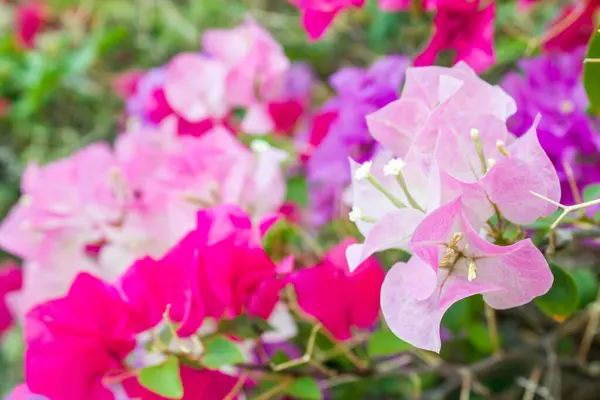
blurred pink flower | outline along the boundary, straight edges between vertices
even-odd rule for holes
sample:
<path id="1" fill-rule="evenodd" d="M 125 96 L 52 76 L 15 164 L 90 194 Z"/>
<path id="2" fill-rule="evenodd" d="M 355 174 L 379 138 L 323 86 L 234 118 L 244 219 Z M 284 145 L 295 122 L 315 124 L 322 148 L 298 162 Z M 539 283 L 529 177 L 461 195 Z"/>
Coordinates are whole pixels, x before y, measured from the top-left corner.
<path id="1" fill-rule="evenodd" d="M 459 198 L 441 207 L 425 218 L 413 235 L 410 246 L 415 253 L 409 262 L 396 264 L 388 274 L 382 288 L 382 308 L 386 322 L 398 337 L 418 347 L 428 350 L 439 352 L 441 346 L 440 331 L 441 318 L 451 305 L 464 298 L 480 293 L 492 308 L 501 309 L 516 307 L 530 302 L 534 298 L 544 294 L 552 287 L 553 276 L 543 255 L 528 238 L 510 246 L 496 246 L 481 238 L 471 226 Z"/>
<path id="2" fill-rule="evenodd" d="M 302 23 L 310 39 L 315 40 L 321 38 L 337 14 L 347 8 L 354 7 L 362 7 L 365 0 L 290 0 L 290 2 L 299 8 L 302 14 Z"/>
<path id="3" fill-rule="evenodd" d="M 207 119 L 224 117 L 227 111 L 226 95 L 228 91 L 226 86 L 227 68 L 220 61 L 200 54 L 192 53 L 181 53 L 173 58 L 166 67 L 166 76 L 164 86 L 165 97 L 169 104 L 176 113 L 191 123 L 196 123 Z"/>
<path id="4" fill-rule="evenodd" d="M 7 294 L 20 290 L 22 285 L 22 270 L 15 264 L 9 262 L 7 263 L 0 264 L 0 339 L 4 332 L 10 328 L 13 322 L 13 315 L 7 304 L 6 298 Z"/>
<path id="5" fill-rule="evenodd" d="M 319 320 L 338 340 L 345 340 L 351 338 L 353 328 L 368 329 L 374 325 L 378 317 L 379 311 L 379 294 L 385 273 L 379 264 L 373 259 L 366 259 L 353 273 L 349 268 L 345 258 L 346 248 L 355 241 L 347 240 L 329 251 L 322 263 L 312 267 L 303 269 L 293 274 L 290 278 L 296 290 L 298 303 L 303 311 Z"/>
<path id="6" fill-rule="evenodd" d="M 44 5 L 37 1 L 31 1 L 20 5 L 16 8 L 15 23 L 15 32 L 17 41 L 19 45 L 26 49 L 31 49 L 35 47 L 38 34 L 42 31 L 47 17 Z"/>
<path id="7" fill-rule="evenodd" d="M 495 63 L 494 42 L 494 32 L 495 2 L 460 0 L 437 0 L 436 5 L 437 9 L 434 21 L 435 27 L 433 35 L 428 45 L 414 61 L 414 65 L 419 66 L 434 65 L 439 52 L 446 50 L 452 50 L 456 52 L 454 62 L 463 61 L 472 67 L 475 71 L 480 72 L 484 71 Z"/>

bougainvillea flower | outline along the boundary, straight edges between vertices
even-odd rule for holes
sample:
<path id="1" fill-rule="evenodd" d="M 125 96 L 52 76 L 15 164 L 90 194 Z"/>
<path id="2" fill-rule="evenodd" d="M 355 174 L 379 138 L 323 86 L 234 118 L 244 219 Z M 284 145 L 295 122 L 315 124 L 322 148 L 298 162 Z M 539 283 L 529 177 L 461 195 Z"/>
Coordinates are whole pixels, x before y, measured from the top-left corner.
<path id="1" fill-rule="evenodd" d="M 379 294 L 384 277 L 384 272 L 380 265 L 373 259 L 367 259 L 352 273 L 348 267 L 345 256 L 346 248 L 355 241 L 348 240 L 332 248 L 320 264 L 296 272 L 290 278 L 295 288 L 299 305 L 303 311 L 319 320 L 338 340 L 346 340 L 352 336 L 352 328 L 368 329 L 372 327 L 378 318 L 379 308 Z"/>
<path id="2" fill-rule="evenodd" d="M 226 85 L 227 69 L 220 61 L 195 53 L 181 53 L 173 58 L 166 67 L 166 74 L 164 88 L 166 99 L 174 111 L 190 122 L 198 122 L 211 117 L 219 118 L 224 116 L 227 110 L 226 97 Z"/>
<path id="3" fill-rule="evenodd" d="M 420 153 L 432 154 L 437 140 L 437 128 L 441 125 L 440 117 L 446 114 L 450 116 L 458 112 L 472 114 L 491 114 L 504 121 L 516 111 L 516 102 L 498 86 L 491 85 L 483 80 L 465 63 L 460 62 L 452 68 L 432 67 L 408 68 L 406 72 L 406 81 L 400 99 L 392 102 L 367 116 L 367 123 L 371 134 L 376 140 L 397 157 L 405 157 L 411 147 L 417 147 Z M 427 121 L 430 129 L 423 129 Z"/>
<path id="4" fill-rule="evenodd" d="M 545 51 L 551 52 L 558 51 L 569 52 L 587 44 L 590 38 L 596 29 L 595 18 L 600 7 L 600 2 L 597 0 L 580 0 L 572 3 L 568 3 L 564 5 L 556 17 L 549 25 L 543 37 L 544 40 L 542 46 Z"/>
<path id="5" fill-rule="evenodd" d="M 540 112 L 543 116 L 537 128 L 540 143 L 554 164 L 562 186 L 562 202 L 573 203 L 573 195 L 569 183 L 565 162 L 571 170 L 573 177 L 581 188 L 591 183 L 600 182 L 600 169 L 598 165 L 600 158 L 600 144 L 594 122 L 587 114 L 588 100 L 581 78 L 583 68 L 584 48 L 568 53 L 557 53 L 520 61 L 519 66 L 523 73 L 508 73 L 502 82 L 502 86 L 515 98 L 519 106 L 517 113 L 507 121 L 509 129 L 518 136 L 524 135 Z"/>
<path id="6" fill-rule="evenodd" d="M 134 335 L 136 321 L 132 321 L 128 309 L 116 290 L 98 279 L 86 274 L 81 274 L 75 281 L 66 297 L 50 301 L 35 308 L 27 315 L 25 323 L 25 336 L 26 340 L 25 367 L 26 381 L 30 391 L 52 398 L 71 400 L 87 399 L 94 400 L 113 399 L 112 393 L 101 381 L 110 370 L 122 370 L 124 358 L 134 349 L 136 343 Z"/>
<path id="7" fill-rule="evenodd" d="M 115 92 L 120 95 L 122 99 L 126 100 L 136 93 L 138 88 L 139 83 L 144 74 L 143 70 L 136 69 L 132 69 L 119 74 L 113 80 L 112 85 Z"/>
<path id="8" fill-rule="evenodd" d="M 367 69 L 353 68 L 345 68 L 339 71 L 330 78 L 330 83 L 336 90 L 338 96 L 324 105 L 315 118 L 311 135 L 308 139 L 311 152 L 307 165 L 307 172 L 310 191 L 311 212 L 314 216 L 314 224 L 323 224 L 338 213 L 343 191 L 350 182 L 350 176 L 347 164 L 348 156 L 358 162 L 367 161 L 374 153 L 375 142 L 369 133 L 365 120 L 365 116 L 384 106 L 397 98 L 399 88 L 404 78 L 404 71 L 408 64 L 407 58 L 400 56 L 390 56 L 380 59 Z M 318 144 L 315 150 L 314 144 Z"/>
<path id="9" fill-rule="evenodd" d="M 24 259 L 42 261 L 50 257 L 62 246 L 71 246 L 74 240 L 82 244 L 95 242 L 101 235 L 102 227 L 117 220 L 121 214 L 121 203 L 111 182 L 111 172 L 116 161 L 108 145 L 98 143 L 89 146 L 77 152 L 69 158 L 57 161 L 42 167 L 32 164 L 27 167 L 22 180 L 23 199 L 12 210 L 0 226 L 0 247 Z"/>
<path id="10" fill-rule="evenodd" d="M 414 61 L 414 65 L 419 66 L 433 65 L 440 51 L 451 49 L 456 52 L 455 62 L 464 61 L 478 72 L 483 71 L 495 63 L 495 57 L 493 40 L 494 30 L 495 2 L 491 1 L 486 3 L 482 1 L 454 0 L 438 0 L 436 16 L 434 20 L 435 28 L 433 35 L 427 47 Z"/>
<path id="11" fill-rule="evenodd" d="M 15 264 L 9 263 L 0 264 L 0 339 L 4 332 L 12 325 L 13 319 L 12 313 L 7 304 L 6 297 L 7 294 L 21 289 L 22 283 L 22 273 L 20 268 Z"/>
<path id="12" fill-rule="evenodd" d="M 348 263 L 351 272 L 373 253 L 393 248 L 408 250 L 408 242 L 414 231 L 429 210 L 433 210 L 439 205 L 440 191 L 437 168 L 431 168 L 429 176 L 424 172 L 419 163 L 408 160 L 394 159 L 389 152 L 382 151 L 376 155 L 374 159 L 360 166 L 350 160 L 352 175 L 352 210 L 350 217 L 365 238 L 364 243 L 350 245 L 347 251 Z"/>
<path id="13" fill-rule="evenodd" d="M 18 6 L 16 9 L 15 24 L 15 31 L 17 40 L 19 45 L 26 49 L 31 49 L 35 47 L 36 38 L 43 28 L 46 20 L 46 11 L 44 10 L 44 6 L 35 1 L 33 1 Z"/>
<path id="14" fill-rule="evenodd" d="M 416 230 L 410 244 L 414 254 L 409 263 L 397 263 L 387 275 L 382 288 L 381 305 L 387 324 L 397 336 L 419 348 L 439 352 L 441 346 L 440 333 L 441 318 L 451 305 L 464 298 L 477 294 L 483 294 L 484 301 L 493 308 L 502 309 L 520 306 L 547 292 L 552 285 L 553 276 L 543 255 L 528 238 L 510 246 L 497 246 L 484 240 L 471 227 L 459 198 L 441 207 L 429 215 Z"/>
<path id="15" fill-rule="evenodd" d="M 285 55 L 280 44 L 273 39 L 270 34 L 252 19 L 248 17 L 243 24 L 229 30 L 222 29 L 208 30 L 203 34 L 202 41 L 204 51 L 209 55 L 224 64 L 227 69 L 227 98 L 231 107 L 247 107 L 254 103 L 273 88 L 271 86 L 280 82 L 278 78 L 290 68 L 290 61 Z"/>
<path id="16" fill-rule="evenodd" d="M 337 14 L 347 8 L 354 7 L 362 7 L 365 0 L 291 0 L 289 1 L 302 11 L 302 23 L 310 39 L 315 40 L 321 38 L 334 19 Z"/>

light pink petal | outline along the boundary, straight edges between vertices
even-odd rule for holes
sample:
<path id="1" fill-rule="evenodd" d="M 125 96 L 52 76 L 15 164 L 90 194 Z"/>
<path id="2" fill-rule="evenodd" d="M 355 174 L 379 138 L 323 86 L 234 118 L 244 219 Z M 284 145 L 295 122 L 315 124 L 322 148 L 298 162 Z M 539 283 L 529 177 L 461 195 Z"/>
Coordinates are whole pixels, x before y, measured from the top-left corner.
<path id="1" fill-rule="evenodd" d="M 388 273 L 382 286 L 381 299 L 381 306 L 384 317 L 391 330 L 401 339 L 417 347 L 435 352 L 439 352 L 441 348 L 440 327 L 442 317 L 452 304 L 462 299 L 475 294 L 488 292 L 497 289 L 485 283 L 475 281 L 469 282 L 465 279 L 453 276 L 447 277 L 447 271 L 440 271 L 437 278 L 437 287 L 429 297 L 420 301 L 410 295 L 411 291 L 408 287 L 413 282 L 417 272 L 409 270 L 415 265 L 403 263 L 397 263 Z M 429 267 L 423 264 L 423 270 Z"/>
<path id="2" fill-rule="evenodd" d="M 225 94 L 225 84 L 227 71 L 223 65 L 218 61 L 199 54 L 189 53 L 182 53 L 173 58 L 167 67 L 167 74 L 164 89 L 167 100 L 174 111 L 190 122 L 198 122 L 208 118 L 218 118 L 223 116 L 226 111 Z"/>
<path id="3" fill-rule="evenodd" d="M 273 121 L 266 106 L 261 104 L 253 104 L 248 110 L 242 122 L 241 128 L 244 133 L 259 135 L 263 135 L 273 131 L 274 127 Z"/>
<path id="4" fill-rule="evenodd" d="M 392 211 L 381 218 L 369 231 L 363 244 L 358 252 L 356 245 L 350 246 L 348 256 L 348 262 L 351 272 L 355 269 L 366 259 L 373 254 L 377 252 L 393 248 L 398 249 L 407 249 L 409 241 L 414 231 L 425 216 L 423 212 L 410 208 L 403 208 Z"/>
<path id="5" fill-rule="evenodd" d="M 458 216 L 461 215 L 463 206 L 460 198 L 458 198 L 440 207 L 428 215 L 420 224 L 416 229 L 410 241 L 409 245 L 415 255 L 417 255 L 433 268 L 436 270 L 439 260 L 440 245 L 448 242 L 453 233 L 458 232 L 459 225 Z"/>
<path id="6" fill-rule="evenodd" d="M 372 136 L 395 155 L 399 157 L 404 157 L 408 151 L 409 147 L 417 133 L 426 120 L 429 113 L 427 106 L 419 100 L 413 99 L 401 99 L 391 103 L 366 117 L 367 125 Z"/>

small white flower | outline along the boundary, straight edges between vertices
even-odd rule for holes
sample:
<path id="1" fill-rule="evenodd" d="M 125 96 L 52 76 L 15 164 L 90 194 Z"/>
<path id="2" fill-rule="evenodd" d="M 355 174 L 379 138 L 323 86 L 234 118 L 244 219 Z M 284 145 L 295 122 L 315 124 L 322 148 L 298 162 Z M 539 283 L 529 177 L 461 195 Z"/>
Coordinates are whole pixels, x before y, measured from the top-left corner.
<path id="1" fill-rule="evenodd" d="M 397 176 L 400 174 L 401 170 L 404 166 L 405 165 L 402 159 L 398 158 L 397 158 L 390 160 L 386 166 L 385 164 L 383 171 L 384 171 L 384 175 L 388 176 L 391 175 Z"/>
<path id="2" fill-rule="evenodd" d="M 496 163 L 496 160 L 494 158 L 490 158 L 487 160 L 488 168 L 490 169 L 494 167 Z"/>
<path id="3" fill-rule="evenodd" d="M 363 219 L 363 215 L 361 210 L 358 207 L 354 206 L 350 212 L 349 214 L 349 218 L 351 222 L 356 222 Z"/>
<path id="4" fill-rule="evenodd" d="M 361 180 L 367 178 L 370 174 L 370 170 L 372 165 L 372 161 L 365 161 L 355 172 L 355 179 L 360 181 Z"/>
<path id="5" fill-rule="evenodd" d="M 470 131 L 470 135 L 473 140 L 477 140 L 479 137 L 479 130 L 475 128 L 472 128 Z"/>
<path id="6" fill-rule="evenodd" d="M 501 140 L 497 140 L 496 143 L 496 147 L 499 148 L 503 148 L 505 144 L 505 142 Z"/>
<path id="7" fill-rule="evenodd" d="M 262 153 L 267 152 L 270 148 L 271 150 L 271 145 L 267 142 L 265 140 L 257 139 L 253 140 L 250 144 L 250 148 L 256 153 Z"/>

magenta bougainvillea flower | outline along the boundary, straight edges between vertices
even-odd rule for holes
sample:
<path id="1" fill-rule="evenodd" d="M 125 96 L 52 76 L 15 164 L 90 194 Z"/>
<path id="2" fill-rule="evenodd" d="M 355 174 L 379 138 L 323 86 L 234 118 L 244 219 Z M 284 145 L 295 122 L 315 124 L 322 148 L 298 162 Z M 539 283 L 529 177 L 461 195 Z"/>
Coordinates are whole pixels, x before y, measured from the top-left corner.
<path id="1" fill-rule="evenodd" d="M 381 303 L 383 312 L 390 329 L 402 339 L 418 347 L 438 352 L 441 346 L 440 331 L 441 318 L 451 305 L 464 298 L 481 293 L 485 301 L 493 308 L 502 309 L 520 306 L 547 292 L 552 285 L 553 276 L 543 255 L 528 238 L 510 246 L 496 246 L 483 239 L 472 227 L 463 209 L 460 198 L 439 208 L 430 214 L 415 231 L 410 244 L 414 254 L 409 263 L 397 263 L 388 274 L 383 285 Z"/>
<path id="2" fill-rule="evenodd" d="M 571 53 L 558 53 L 520 61 L 519 66 L 523 73 L 511 72 L 503 80 L 502 85 L 516 100 L 519 107 L 517 112 L 508 122 L 509 129 L 518 136 L 522 135 L 526 132 L 538 113 L 542 113 L 542 118 L 537 128 L 540 143 L 554 164 L 561 182 L 564 202 L 573 202 L 573 193 L 569 186 L 566 167 L 570 169 L 574 178 L 581 188 L 588 184 L 600 181 L 600 140 L 598 136 L 597 121 L 587 115 L 588 100 L 581 78 L 585 50 L 581 48 Z"/>
<path id="3" fill-rule="evenodd" d="M 346 68 L 339 71 L 330 78 L 330 83 L 337 93 L 337 97 L 326 103 L 314 118 L 311 134 L 307 141 L 309 142 L 307 169 L 307 176 L 310 187 L 311 210 L 314 216 L 313 224 L 320 225 L 326 222 L 339 212 L 338 206 L 341 200 L 343 191 L 350 181 L 350 176 L 347 164 L 348 156 L 359 162 L 365 161 L 372 156 L 375 143 L 369 134 L 364 117 L 398 98 L 399 89 L 404 78 L 404 71 L 408 64 L 408 59 L 402 56 L 389 56 L 379 60 L 367 69 L 353 68 Z"/>
<path id="4" fill-rule="evenodd" d="M 319 39 L 326 31 L 331 24 L 338 13 L 350 7 L 362 7 L 366 0 L 290 0 L 290 2 L 300 9 L 302 16 L 302 23 L 309 37 L 313 40 Z"/>
<path id="5" fill-rule="evenodd" d="M 22 285 L 22 273 L 20 268 L 16 264 L 10 263 L 0 264 L 0 339 L 6 330 L 10 328 L 13 322 L 13 313 L 9 308 L 6 300 L 7 294 L 20 290 Z"/>
<path id="6" fill-rule="evenodd" d="M 39 33 L 43 30 L 47 16 L 47 12 L 44 7 L 46 7 L 38 1 L 30 1 L 18 6 L 15 11 L 15 31 L 17 42 L 19 45 L 26 49 L 31 49 L 35 47 L 36 39 Z"/>
<path id="7" fill-rule="evenodd" d="M 352 337 L 352 328 L 370 329 L 378 319 L 379 309 L 379 295 L 384 276 L 384 272 L 380 265 L 373 259 L 367 259 L 353 272 L 349 269 L 345 256 L 346 248 L 352 244 L 354 240 L 348 240 L 332 248 L 320 264 L 296 272 L 289 278 L 296 290 L 298 303 L 303 311 L 319 320 L 338 340 L 345 340 Z"/>
<path id="8" fill-rule="evenodd" d="M 543 49 L 548 52 L 570 52 L 586 45 L 596 28 L 596 17 L 600 4 L 599 0 L 579 0 L 565 4 L 556 17 L 550 24 L 544 36 Z"/>
<path id="9" fill-rule="evenodd" d="M 84 272 L 78 276 L 66 296 L 38 305 L 27 314 L 25 326 L 27 347 L 26 356 L 26 384 L 31 391 L 51 398 L 103 400 L 116 398 L 114 394 L 120 387 L 132 398 L 161 399 L 140 386 L 131 370 L 153 365 L 146 342 L 166 327 L 165 312 L 169 320 L 179 324 L 177 334 L 180 340 L 185 340 L 202 328 L 207 317 L 217 321 L 246 313 L 269 320 L 279 299 L 279 292 L 288 280 L 284 276 L 290 272 L 288 261 L 277 267 L 260 247 L 262 227 L 253 225 L 249 216 L 236 206 L 221 206 L 198 213 L 197 227 L 161 259 L 143 258 L 134 263 L 113 286 Z M 180 372 L 185 390 L 184 399 L 221 399 L 229 393 L 239 378 L 219 372 L 182 366 Z M 193 348 L 201 356 L 202 348 Z M 75 368 L 76 374 L 66 373 Z"/>
<path id="10" fill-rule="evenodd" d="M 434 65 L 439 52 L 446 50 L 452 50 L 456 51 L 455 62 L 464 61 L 479 73 L 495 63 L 495 57 L 493 40 L 494 32 L 495 2 L 459 0 L 436 0 L 437 9 L 434 21 L 435 29 L 429 44 L 415 60 L 413 65 L 420 66 Z"/>

